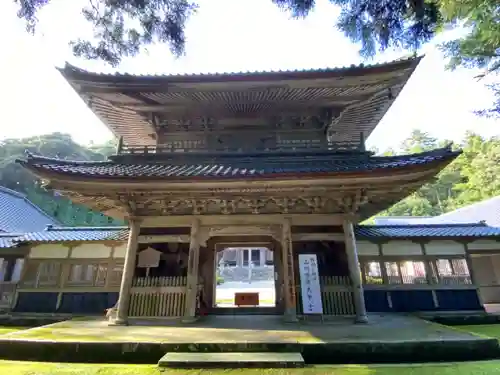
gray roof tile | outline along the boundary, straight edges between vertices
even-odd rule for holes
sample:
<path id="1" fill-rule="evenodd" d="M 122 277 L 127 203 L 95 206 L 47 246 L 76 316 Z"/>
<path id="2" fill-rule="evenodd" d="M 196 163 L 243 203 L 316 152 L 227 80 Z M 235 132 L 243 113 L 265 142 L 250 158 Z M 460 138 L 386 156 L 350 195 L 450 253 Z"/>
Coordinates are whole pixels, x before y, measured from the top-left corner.
<path id="1" fill-rule="evenodd" d="M 140 177 L 153 179 L 158 178 L 242 178 L 283 176 L 288 175 L 354 172 L 362 172 L 422 165 L 434 162 L 441 162 L 450 161 L 459 155 L 461 151 L 452 151 L 449 147 L 419 154 L 392 156 L 373 156 L 369 153 L 354 153 L 342 154 L 330 152 L 314 152 L 297 155 L 261 154 L 247 155 L 223 155 L 214 156 L 185 154 L 165 159 L 165 155 L 161 155 L 162 160 L 142 162 L 141 157 L 135 156 L 135 164 L 128 157 L 128 163 L 116 161 L 92 162 L 70 161 L 54 159 L 28 154 L 28 159 L 16 161 L 29 169 L 78 176 L 90 176 L 96 178 L 125 178 Z"/>
<path id="2" fill-rule="evenodd" d="M 7 188 L 0 187 L 0 232 L 21 233 L 26 232 L 43 230 L 48 224 L 56 225 L 60 225 L 56 220 L 43 212 L 43 211 L 28 200 L 25 195 Z"/>
<path id="3" fill-rule="evenodd" d="M 17 243 L 28 242 L 33 243 L 42 242 L 46 243 L 57 242 L 102 241 L 110 240 L 123 241 L 127 240 L 128 234 L 128 229 L 125 227 L 55 227 L 49 226 L 43 231 L 26 233 L 16 238 L 13 242 Z"/>

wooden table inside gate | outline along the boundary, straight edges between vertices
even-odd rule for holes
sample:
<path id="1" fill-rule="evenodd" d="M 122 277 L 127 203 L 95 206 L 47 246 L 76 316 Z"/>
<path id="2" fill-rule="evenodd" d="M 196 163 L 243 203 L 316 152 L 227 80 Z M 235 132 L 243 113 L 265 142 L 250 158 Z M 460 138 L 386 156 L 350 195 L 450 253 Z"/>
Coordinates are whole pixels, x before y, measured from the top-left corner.
<path id="1" fill-rule="evenodd" d="M 235 293 L 234 304 L 237 306 L 259 306 L 259 293 L 257 292 L 237 292 Z"/>

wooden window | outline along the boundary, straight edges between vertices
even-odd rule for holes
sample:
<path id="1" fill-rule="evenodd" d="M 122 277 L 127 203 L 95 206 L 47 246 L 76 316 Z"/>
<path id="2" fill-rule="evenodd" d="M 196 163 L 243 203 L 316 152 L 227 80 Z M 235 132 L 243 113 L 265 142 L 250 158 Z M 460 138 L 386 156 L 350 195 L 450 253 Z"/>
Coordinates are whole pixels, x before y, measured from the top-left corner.
<path id="1" fill-rule="evenodd" d="M 106 281 L 106 277 L 108 265 L 104 264 L 71 264 L 68 279 L 68 285 L 89 286 L 104 286 Z"/>
<path id="2" fill-rule="evenodd" d="M 14 282 L 19 282 L 21 277 L 23 267 L 24 267 L 25 260 L 22 258 L 17 258 L 14 265 L 11 276 L 11 281 Z"/>
<path id="3" fill-rule="evenodd" d="M 39 266 L 38 271 L 36 286 L 39 287 L 57 286 L 59 282 L 60 273 L 61 267 L 61 263 L 59 262 L 45 261 L 47 262 L 41 262 Z"/>
<path id="4" fill-rule="evenodd" d="M 35 287 L 37 282 L 38 271 L 39 265 L 40 267 L 40 262 L 29 260 L 28 260 L 23 278 L 21 281 L 21 285 L 22 285 L 26 287 Z"/>
<path id="5" fill-rule="evenodd" d="M 121 283 L 122 276 L 123 272 L 123 263 L 117 263 L 113 265 L 110 265 L 111 268 L 109 274 L 109 285 L 114 286 L 120 285 Z"/>
<path id="6" fill-rule="evenodd" d="M 427 280 L 425 267 L 425 263 L 422 261 L 404 261 L 399 263 L 399 268 L 401 273 L 402 279 L 403 284 L 427 284 Z"/>
<path id="7" fill-rule="evenodd" d="M 399 267 L 397 262 L 386 262 L 384 263 L 388 279 L 389 284 L 402 284 L 402 282 Z"/>
<path id="8" fill-rule="evenodd" d="M 472 284 L 468 267 L 467 263 L 465 258 L 456 258 L 446 259 L 442 258 L 434 261 L 432 266 L 434 271 L 437 275 L 439 282 L 446 285 L 464 285 Z"/>
<path id="9" fill-rule="evenodd" d="M 6 259 L 2 258 L 0 258 L 0 281 L 6 281 L 8 270 L 8 262 Z"/>
<path id="10" fill-rule="evenodd" d="M 379 261 L 365 261 L 362 268 L 364 275 L 364 279 L 366 284 L 383 284 L 382 269 Z"/>

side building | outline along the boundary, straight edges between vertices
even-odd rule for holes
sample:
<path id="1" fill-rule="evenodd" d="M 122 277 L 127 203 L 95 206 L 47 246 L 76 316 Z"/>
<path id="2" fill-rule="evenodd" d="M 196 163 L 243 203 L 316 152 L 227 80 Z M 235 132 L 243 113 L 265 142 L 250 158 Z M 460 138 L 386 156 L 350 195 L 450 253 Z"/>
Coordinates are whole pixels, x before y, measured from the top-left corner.
<path id="1" fill-rule="evenodd" d="M 478 224 L 448 224 L 450 225 L 358 226 L 354 228 L 365 303 L 367 312 L 408 312 L 471 311 L 483 309 L 478 296 L 475 275 L 483 272 L 481 265 L 471 262 L 478 254 L 500 252 L 500 229 Z M 24 234 L 4 245 L 2 251 L 21 249 L 25 252 L 25 265 L 10 306 L 14 312 L 87 315 L 104 315 L 105 310 L 115 305 L 118 300 L 129 234 L 127 227 L 75 228 L 48 227 L 45 231 Z M 131 317 L 183 317 L 186 298 L 187 267 L 183 267 L 189 256 L 189 236 L 183 236 L 177 246 L 164 246 L 165 235 L 143 235 L 138 238 L 139 263 L 135 268 L 131 288 L 130 304 L 128 312 Z M 311 234 L 316 238 L 321 238 L 321 247 L 309 241 L 310 234 L 293 234 L 295 253 L 315 253 L 318 259 L 324 315 L 354 315 L 353 284 L 350 280 L 343 232 Z M 161 252 L 159 261 L 146 278 L 143 260 L 151 261 L 150 254 L 151 248 Z M 304 313 L 299 302 L 296 307 L 297 317 Z M 299 294 L 300 281 L 298 276 L 296 281 Z M 204 280 L 211 286 L 212 280 Z M 278 293 L 276 303 L 280 303 Z M 215 301 L 210 307 L 216 307 Z"/>

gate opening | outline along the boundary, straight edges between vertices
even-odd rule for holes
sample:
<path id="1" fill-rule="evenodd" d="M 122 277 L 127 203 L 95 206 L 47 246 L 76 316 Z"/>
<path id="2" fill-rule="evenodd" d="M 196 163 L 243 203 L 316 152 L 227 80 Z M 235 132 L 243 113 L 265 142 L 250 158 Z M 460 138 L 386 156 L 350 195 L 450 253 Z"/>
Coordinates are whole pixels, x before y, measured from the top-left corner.
<path id="1" fill-rule="evenodd" d="M 248 307 L 259 308 L 276 307 L 276 301 L 275 270 L 273 252 L 265 247 L 228 247 L 217 254 L 216 263 L 216 289 L 214 307 L 221 308 L 244 308 Z"/>

